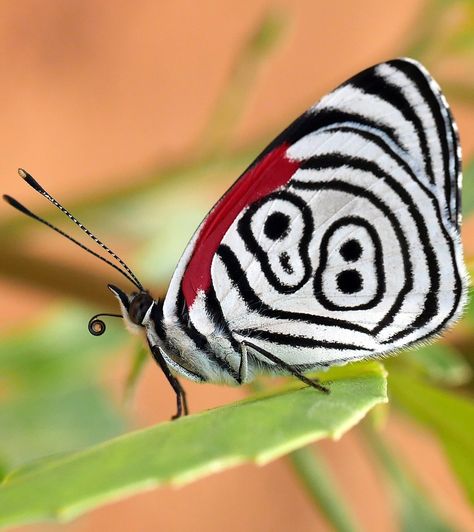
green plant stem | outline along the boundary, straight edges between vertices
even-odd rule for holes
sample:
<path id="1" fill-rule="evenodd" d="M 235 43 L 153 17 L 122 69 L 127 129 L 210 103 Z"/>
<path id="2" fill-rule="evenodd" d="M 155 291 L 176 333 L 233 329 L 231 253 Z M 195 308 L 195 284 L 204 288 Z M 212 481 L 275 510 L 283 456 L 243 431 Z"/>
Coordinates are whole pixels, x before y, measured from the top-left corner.
<path id="1" fill-rule="evenodd" d="M 363 433 L 367 441 L 387 473 L 391 480 L 404 489 L 406 489 L 408 485 L 408 480 L 402 472 L 397 462 L 385 443 L 383 441 L 376 431 L 371 425 L 370 420 L 363 424 Z"/>
<path id="2" fill-rule="evenodd" d="M 419 487 L 412 477 L 411 471 L 407 471 L 405 466 L 393 453 L 390 448 L 378 432 L 368 423 L 362 423 L 363 433 L 386 475 L 390 483 L 391 491 L 398 517 L 400 529 L 405 531 L 428 530 L 435 532 L 452 532 L 455 528 L 441 516 L 437 508 Z"/>
<path id="3" fill-rule="evenodd" d="M 229 81 L 221 95 L 217 99 L 217 103 L 204 132 L 201 136 L 203 140 L 198 149 L 201 153 L 210 155 L 223 152 L 228 149 L 232 135 L 235 130 L 251 91 L 255 84 L 255 80 L 261 65 L 281 40 L 287 18 L 277 10 L 271 8 L 264 16 L 254 30 L 248 37 L 236 59 L 229 77 Z"/>
<path id="4" fill-rule="evenodd" d="M 358 530 L 349 511 L 331 480 L 332 475 L 327 469 L 322 459 L 313 447 L 308 446 L 295 451 L 288 455 L 289 461 L 298 478 L 305 488 L 314 503 L 324 515 L 330 524 L 338 531 L 345 532 Z"/>
<path id="5" fill-rule="evenodd" d="M 132 363 L 125 384 L 123 396 L 123 401 L 125 404 L 129 404 L 136 390 L 137 384 L 141 376 L 146 364 L 150 358 L 148 352 L 141 343 L 138 344 L 134 354 Z"/>

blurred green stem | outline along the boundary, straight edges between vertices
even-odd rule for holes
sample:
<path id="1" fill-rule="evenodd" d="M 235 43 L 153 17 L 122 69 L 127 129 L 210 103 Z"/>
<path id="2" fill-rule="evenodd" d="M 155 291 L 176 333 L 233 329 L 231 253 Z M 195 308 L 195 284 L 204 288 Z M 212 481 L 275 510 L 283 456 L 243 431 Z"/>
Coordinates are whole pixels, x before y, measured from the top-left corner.
<path id="1" fill-rule="evenodd" d="M 404 54 L 408 57 L 413 57 L 420 60 L 427 61 L 429 54 L 433 55 L 438 32 L 439 30 L 439 24 L 446 10 L 450 3 L 443 0 L 430 0 L 420 12 L 416 25 L 417 30 L 412 33 L 413 37 L 412 42 L 405 47 Z"/>
<path id="2" fill-rule="evenodd" d="M 126 405 L 130 403 L 136 390 L 136 387 L 145 367 L 146 364 L 149 360 L 149 354 L 147 348 L 146 350 L 140 342 L 136 347 L 131 366 L 125 384 L 123 397 L 123 401 Z"/>
<path id="3" fill-rule="evenodd" d="M 354 521 L 332 481 L 331 482 L 332 474 L 327 469 L 322 459 L 313 447 L 308 446 L 295 451 L 288 455 L 289 461 L 301 483 L 302 483 L 311 499 L 323 514 L 335 530 L 343 532 L 357 530 Z"/>
<path id="4" fill-rule="evenodd" d="M 439 515 L 437 508 L 412 479 L 409 473 L 392 452 L 379 433 L 369 421 L 360 425 L 363 429 L 363 433 L 386 475 L 390 483 L 391 491 L 398 517 L 400 531 L 409 531 L 428 530 L 434 532 L 452 532 L 455 528 L 447 523 L 445 519 Z"/>
<path id="5" fill-rule="evenodd" d="M 221 153 L 228 150 L 232 135 L 235 131 L 250 93 L 255 83 L 260 67 L 270 54 L 281 41 L 288 16 L 271 7 L 264 15 L 255 29 L 251 32 L 235 60 L 228 82 L 222 94 L 218 97 L 216 106 L 204 132 L 201 136 L 203 140 L 198 148 L 203 154 L 211 154 Z"/>
<path id="6" fill-rule="evenodd" d="M 388 448 L 372 425 L 371 420 L 367 421 L 369 422 L 363 424 L 363 434 L 391 479 L 394 482 L 405 489 L 407 488 L 408 482 L 405 476 L 402 472 L 396 460 Z"/>

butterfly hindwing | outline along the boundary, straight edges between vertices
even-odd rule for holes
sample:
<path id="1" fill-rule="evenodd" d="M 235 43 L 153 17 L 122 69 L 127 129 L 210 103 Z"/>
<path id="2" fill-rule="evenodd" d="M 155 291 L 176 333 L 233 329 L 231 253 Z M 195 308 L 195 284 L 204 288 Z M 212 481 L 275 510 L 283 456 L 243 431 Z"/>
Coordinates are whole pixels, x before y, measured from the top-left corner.
<path id="1" fill-rule="evenodd" d="M 287 128 L 264 151 L 211 211 L 190 243 L 174 275 L 165 305 L 169 315 L 176 315 L 177 297 L 187 309 L 188 319 L 202 336 L 211 335 L 217 314 L 222 328 L 235 341 L 251 341 L 296 367 L 308 368 L 378 355 L 433 336 L 458 317 L 464 304 L 466 279 L 459 236 L 461 171 L 457 131 L 444 97 L 425 69 L 413 61 L 401 59 L 379 64 L 355 76 L 322 99 Z"/>

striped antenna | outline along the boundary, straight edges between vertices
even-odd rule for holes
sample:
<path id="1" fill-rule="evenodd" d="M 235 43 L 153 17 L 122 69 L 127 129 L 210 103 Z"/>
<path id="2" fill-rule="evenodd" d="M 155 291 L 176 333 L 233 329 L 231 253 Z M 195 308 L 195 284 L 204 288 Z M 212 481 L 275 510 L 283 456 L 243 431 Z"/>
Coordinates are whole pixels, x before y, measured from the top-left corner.
<path id="1" fill-rule="evenodd" d="M 115 264 L 110 261 L 89 248 L 52 224 L 32 212 L 14 198 L 8 195 L 3 195 L 3 199 L 14 208 L 26 215 L 36 220 L 57 232 L 57 233 L 71 241 L 78 246 L 97 258 L 108 264 L 123 275 L 140 290 L 144 290 L 141 284 L 136 282 L 135 279 L 130 276 Z"/>
<path id="2" fill-rule="evenodd" d="M 143 286 L 132 271 L 121 258 L 92 233 L 81 223 L 37 182 L 32 176 L 23 169 L 19 169 L 17 173 L 33 188 L 47 199 L 60 210 L 65 214 L 84 232 L 102 248 L 110 254 L 123 268 L 123 270 L 115 264 L 92 250 L 66 233 L 49 222 L 40 217 L 29 210 L 16 200 L 10 196 L 4 194 L 3 199 L 15 208 L 24 214 L 44 224 L 74 243 L 84 250 L 108 264 L 121 273 L 141 291 L 143 290 Z"/>

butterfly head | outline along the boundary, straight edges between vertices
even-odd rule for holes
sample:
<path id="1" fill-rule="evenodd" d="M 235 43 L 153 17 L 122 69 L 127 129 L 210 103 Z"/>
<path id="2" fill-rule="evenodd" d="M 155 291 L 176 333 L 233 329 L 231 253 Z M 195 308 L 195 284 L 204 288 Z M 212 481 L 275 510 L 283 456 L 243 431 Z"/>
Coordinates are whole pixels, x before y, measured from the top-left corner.
<path id="1" fill-rule="evenodd" d="M 108 285 L 108 287 L 116 297 L 118 299 L 123 317 L 128 328 L 133 332 L 139 332 L 144 325 L 145 318 L 149 311 L 155 304 L 155 302 L 149 292 L 145 290 L 128 294 L 114 285 Z"/>

